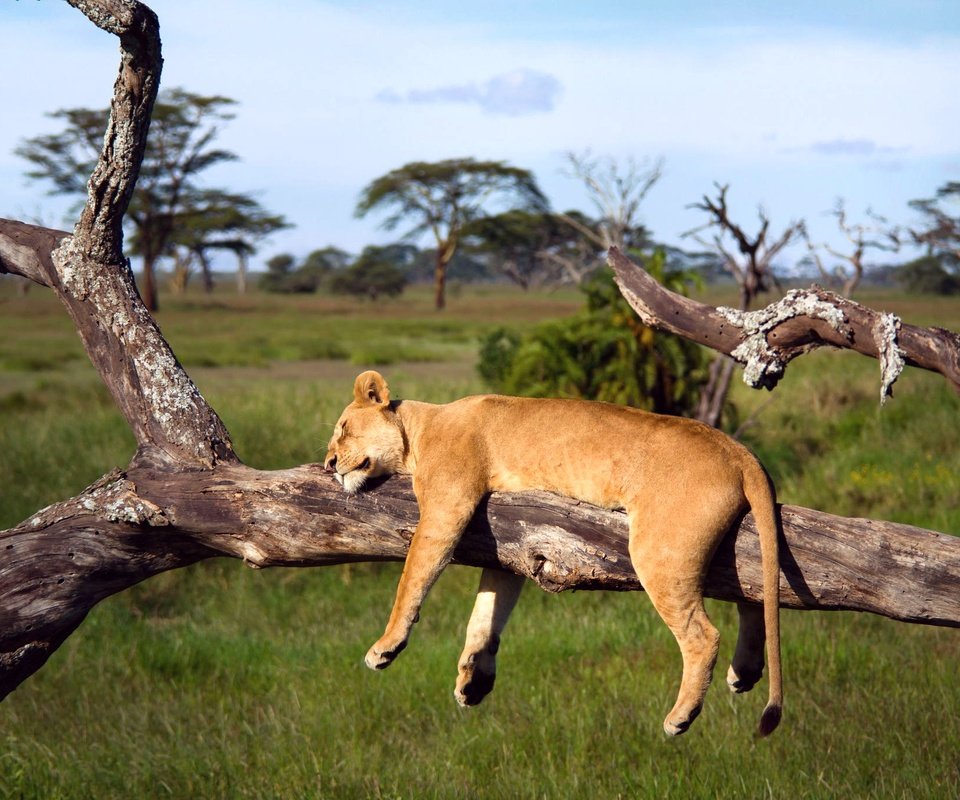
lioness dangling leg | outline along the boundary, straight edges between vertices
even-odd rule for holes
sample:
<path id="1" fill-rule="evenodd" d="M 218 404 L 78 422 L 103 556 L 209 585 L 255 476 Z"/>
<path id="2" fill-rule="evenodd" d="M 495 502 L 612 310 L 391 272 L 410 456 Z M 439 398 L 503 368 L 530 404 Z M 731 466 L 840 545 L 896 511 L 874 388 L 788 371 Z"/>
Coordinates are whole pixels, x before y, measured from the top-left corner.
<path id="1" fill-rule="evenodd" d="M 483 569 L 476 601 L 468 624 L 465 645 L 458 664 L 458 677 L 454 694 L 459 704 L 465 706 L 476 705 L 493 689 L 496 673 L 496 658 L 500 642 L 500 636 L 519 597 L 526 578 L 499 570 Z"/>
<path id="2" fill-rule="evenodd" d="M 372 669 L 386 669 L 406 646 L 410 632 L 417 619 L 425 597 L 451 558 L 456 545 L 480 500 L 464 494 L 453 500 L 447 495 L 440 496 L 439 501 L 419 499 L 421 517 L 411 542 L 399 583 L 395 599 L 384 634 L 368 651 L 365 657 L 365 664 Z"/>
<path id="3" fill-rule="evenodd" d="M 753 688 L 762 675 L 764 663 L 765 628 L 763 606 L 749 603 L 738 603 L 739 629 L 734 657 L 728 670 L 726 681 L 731 691 L 738 693 L 746 692 Z"/>
<path id="4" fill-rule="evenodd" d="M 638 515 L 631 514 L 630 553 L 634 569 L 656 610 L 673 634 L 680 648 L 683 662 L 682 678 L 676 702 L 662 724 L 666 733 L 676 735 L 685 732 L 700 713 L 718 654 L 720 635 L 707 616 L 703 602 L 703 578 L 712 550 L 691 555 L 691 550 L 709 539 L 647 524 L 641 534 L 635 521 Z"/>

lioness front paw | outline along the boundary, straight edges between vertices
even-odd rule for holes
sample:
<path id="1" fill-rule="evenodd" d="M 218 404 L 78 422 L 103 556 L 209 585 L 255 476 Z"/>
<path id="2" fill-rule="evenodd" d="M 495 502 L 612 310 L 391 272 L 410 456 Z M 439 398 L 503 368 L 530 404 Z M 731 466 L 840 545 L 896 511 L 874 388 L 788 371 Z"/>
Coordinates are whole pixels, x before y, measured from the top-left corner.
<path id="1" fill-rule="evenodd" d="M 382 641 L 377 641 L 368 651 L 364 660 L 366 666 L 371 669 L 378 670 L 382 670 L 389 666 L 406 646 L 406 641 L 402 641 L 396 644 L 383 644 Z"/>
<path id="2" fill-rule="evenodd" d="M 679 713 L 672 712 L 664 721 L 663 727 L 666 734 L 673 736 L 677 736 L 686 732 L 694 720 L 699 716 L 702 706 L 698 706 L 686 713 Z"/>

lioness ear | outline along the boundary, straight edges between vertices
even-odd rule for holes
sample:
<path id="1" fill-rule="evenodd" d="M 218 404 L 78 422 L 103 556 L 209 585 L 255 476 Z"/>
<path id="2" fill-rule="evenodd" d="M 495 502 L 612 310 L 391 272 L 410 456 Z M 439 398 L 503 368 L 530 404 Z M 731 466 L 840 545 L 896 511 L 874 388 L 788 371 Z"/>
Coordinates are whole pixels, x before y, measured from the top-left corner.
<path id="1" fill-rule="evenodd" d="M 370 370 L 359 375 L 355 381 L 354 390 L 354 401 L 361 406 L 371 405 L 384 406 L 390 402 L 390 393 L 387 383 L 380 373 Z"/>

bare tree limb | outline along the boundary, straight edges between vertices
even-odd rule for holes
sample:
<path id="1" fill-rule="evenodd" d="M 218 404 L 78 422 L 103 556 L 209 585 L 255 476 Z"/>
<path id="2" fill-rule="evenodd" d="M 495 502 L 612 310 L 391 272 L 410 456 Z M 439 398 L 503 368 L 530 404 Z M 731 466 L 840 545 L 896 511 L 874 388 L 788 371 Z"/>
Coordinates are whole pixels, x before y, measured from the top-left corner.
<path id="1" fill-rule="evenodd" d="M 239 557 L 252 566 L 314 566 L 358 561 L 403 559 L 419 514 L 409 479 L 391 478 L 372 492 L 350 497 L 318 464 L 265 473 L 235 463 L 208 469 L 160 469 L 140 466 L 112 473 L 71 500 L 44 509 L 14 529 L 0 533 L 0 615 L 0 699 L 42 665 L 98 601 L 152 575 L 214 556 Z M 867 611 L 910 622 L 960 627 L 960 539 L 895 523 L 850 519 L 789 506 L 782 509 L 785 543 L 782 554 L 781 602 L 786 608 Z M 455 555 L 457 563 L 506 569 L 525 576 L 550 592 L 572 589 L 640 590 L 628 556 L 625 515 L 542 492 L 491 496 L 479 509 Z M 760 602 L 762 582 L 758 537 L 749 514 L 719 548 L 707 579 L 708 597 Z"/>
<path id="2" fill-rule="evenodd" d="M 88 198 L 72 236 L 7 221 L 0 222 L 4 267 L 54 289 L 70 314 L 90 358 L 106 384 L 137 439 L 140 458 L 171 462 L 188 461 L 208 465 L 235 459 L 227 430 L 182 368 L 140 299 L 130 266 L 122 251 L 122 219 L 132 194 L 142 160 L 161 67 L 159 28 L 155 14 L 134 0 L 71 0 L 90 20 L 120 38 L 121 61 L 102 150 L 89 185 Z M 27 244 L 35 247 L 32 259 Z M 9 243 L 20 244 L 12 252 Z"/>
<path id="3" fill-rule="evenodd" d="M 51 276 L 55 274 L 52 258 L 52 253 L 64 238 L 70 235 L 66 232 L 27 224 L 22 222 L 0 218 L 0 274 L 18 275 L 46 287 L 52 287 Z"/>
<path id="4" fill-rule="evenodd" d="M 759 311 L 746 313 L 726 308 L 716 308 L 670 292 L 618 250 L 612 248 L 607 260 L 614 270 L 622 293 L 647 325 L 672 332 L 731 356 L 745 366 L 744 379 L 750 386 L 773 388 L 783 375 L 787 365 L 794 358 L 817 347 L 830 346 L 851 349 L 880 360 L 882 367 L 881 398 L 892 393 L 892 385 L 904 364 L 939 372 L 960 392 L 960 335 L 941 328 L 924 328 L 903 323 L 895 315 L 882 313 L 816 287 L 804 291 L 794 290 L 781 300 Z"/>
<path id="5" fill-rule="evenodd" d="M 153 11 L 141 3 L 130 0 L 67 0 L 100 28 L 117 36 L 121 44 L 121 59 L 119 72 L 115 85 L 108 123 L 101 154 L 88 185 L 88 197 L 75 232 L 73 244 L 85 258 L 108 264 L 124 264 L 122 222 L 133 193 L 145 149 L 150 120 L 159 85 L 162 62 L 158 20 Z"/>
<path id="6" fill-rule="evenodd" d="M 757 295 L 773 286 L 782 291 L 773 269 L 773 261 L 780 251 L 805 231 L 805 223 L 801 221 L 792 222 L 773 243 L 767 241 L 771 221 L 763 209 L 759 209 L 760 227 L 756 235 L 751 238 L 742 227 L 730 218 L 727 202 L 728 185 L 715 184 L 717 191 L 716 201 L 704 194 L 701 202 L 690 206 L 708 213 L 711 217 L 708 222 L 684 234 L 706 245 L 699 233 L 707 228 L 716 228 L 712 246 L 723 258 L 724 264 L 736 281 L 739 291 L 739 312 L 747 312 Z M 719 425 L 726 402 L 732 371 L 731 364 L 718 355 L 711 366 L 710 382 L 702 389 L 696 419 L 715 427 Z M 737 245 L 739 256 L 725 246 L 725 236 L 730 236 Z"/>

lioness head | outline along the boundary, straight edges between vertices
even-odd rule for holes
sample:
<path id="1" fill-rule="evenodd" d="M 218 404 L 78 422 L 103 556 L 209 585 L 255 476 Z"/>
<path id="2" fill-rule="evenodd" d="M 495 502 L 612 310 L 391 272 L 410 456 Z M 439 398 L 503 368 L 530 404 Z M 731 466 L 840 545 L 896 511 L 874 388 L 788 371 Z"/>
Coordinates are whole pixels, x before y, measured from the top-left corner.
<path id="1" fill-rule="evenodd" d="M 377 371 L 367 371 L 357 377 L 354 387 L 354 400 L 344 410 L 337 423 L 330 441 L 324 464 L 326 469 L 333 472 L 347 493 L 353 494 L 361 490 L 368 479 L 397 472 L 403 466 L 404 440 L 396 414 L 390 403 L 389 387 L 383 377 Z"/>

